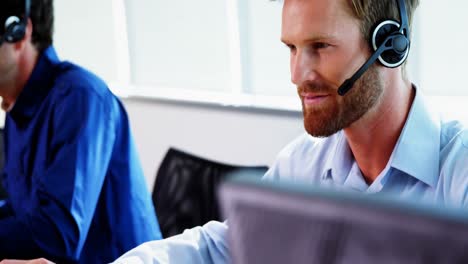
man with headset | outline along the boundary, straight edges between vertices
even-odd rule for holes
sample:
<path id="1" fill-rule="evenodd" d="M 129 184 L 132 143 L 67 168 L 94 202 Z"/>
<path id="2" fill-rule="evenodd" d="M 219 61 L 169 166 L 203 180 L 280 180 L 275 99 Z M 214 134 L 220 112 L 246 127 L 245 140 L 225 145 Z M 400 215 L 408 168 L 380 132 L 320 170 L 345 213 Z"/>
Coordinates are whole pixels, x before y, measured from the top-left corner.
<path id="1" fill-rule="evenodd" d="M 270 180 L 292 179 L 317 185 L 377 194 L 382 193 L 393 193 L 399 197 L 447 205 L 466 206 L 468 202 L 468 131 L 457 122 L 445 122 L 432 115 L 426 104 L 422 93 L 407 78 L 404 66 L 410 47 L 410 26 L 413 15 L 418 5 L 419 0 L 284 0 L 282 19 L 282 40 L 290 50 L 291 80 L 296 84 L 303 108 L 304 124 L 307 133 L 295 140 L 284 149 L 264 178 Z M 210 222 L 204 226 L 186 230 L 183 234 L 163 240 L 146 243 L 128 252 L 114 263 L 230 263 L 226 239 L 227 224 L 217 222 Z"/>
<path id="2" fill-rule="evenodd" d="M 53 0 L 2 0 L 0 4 L 0 95 L 3 99 L 2 108 L 7 112 L 5 123 L 5 166 L 2 181 L 8 194 L 0 209 L 0 258 L 29 258 L 44 257 L 60 263 L 105 263 L 113 260 L 130 249 L 144 242 L 161 238 L 160 232 L 155 213 L 130 130 L 128 118 L 123 105 L 109 90 L 104 82 L 88 71 L 76 65 L 59 60 L 52 45 L 53 14 Z"/>
<path id="3" fill-rule="evenodd" d="M 290 143 L 280 154 L 264 178 L 270 180 L 292 179 L 316 185 L 375 194 L 390 193 L 402 198 L 445 205 L 466 207 L 468 203 L 468 131 L 457 122 L 444 122 L 430 112 L 421 92 L 407 78 L 404 65 L 410 49 L 410 24 L 420 0 L 284 0 L 282 15 L 282 40 L 290 50 L 291 81 L 296 85 L 302 104 L 305 128 L 307 133 Z M 115 263 L 158 263 L 191 261 L 189 263 L 228 263 L 229 259 L 226 241 L 227 224 L 216 222 L 210 222 L 204 226 L 191 229 L 178 236 L 161 241 L 149 242 L 137 247 L 118 259 Z"/>
<path id="4" fill-rule="evenodd" d="M 406 75 L 404 64 L 410 49 L 410 25 L 419 0 L 284 0 L 282 16 L 282 40 L 290 50 L 290 66 L 292 82 L 296 85 L 303 107 L 304 125 L 307 133 L 295 140 L 282 151 L 263 179 L 274 180 L 291 179 L 324 186 L 375 194 L 390 193 L 402 198 L 453 206 L 468 206 L 468 131 L 457 122 L 444 122 L 431 113 L 420 90 L 410 83 Z M 118 259 L 115 263 L 158 263 L 191 261 L 189 263 L 228 263 L 229 259 L 226 241 L 227 226 L 223 223 L 211 222 L 204 226 L 191 229 L 178 236 L 161 241 L 149 242 L 137 247 Z"/>

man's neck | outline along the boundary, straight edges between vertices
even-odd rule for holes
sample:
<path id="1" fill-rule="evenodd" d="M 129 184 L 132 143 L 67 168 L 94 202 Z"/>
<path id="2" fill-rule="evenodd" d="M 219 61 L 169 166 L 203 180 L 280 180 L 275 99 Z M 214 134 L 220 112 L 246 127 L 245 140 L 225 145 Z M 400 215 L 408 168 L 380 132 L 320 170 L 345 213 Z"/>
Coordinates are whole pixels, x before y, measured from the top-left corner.
<path id="1" fill-rule="evenodd" d="M 404 81 L 400 77 L 399 81 L 392 81 L 386 83 L 392 83 L 392 86 L 386 86 L 382 100 L 372 109 L 360 119 L 344 130 L 354 157 L 365 179 L 368 184 L 372 183 L 385 168 L 389 160 L 403 128 L 413 101 L 415 93 L 408 81 Z"/>

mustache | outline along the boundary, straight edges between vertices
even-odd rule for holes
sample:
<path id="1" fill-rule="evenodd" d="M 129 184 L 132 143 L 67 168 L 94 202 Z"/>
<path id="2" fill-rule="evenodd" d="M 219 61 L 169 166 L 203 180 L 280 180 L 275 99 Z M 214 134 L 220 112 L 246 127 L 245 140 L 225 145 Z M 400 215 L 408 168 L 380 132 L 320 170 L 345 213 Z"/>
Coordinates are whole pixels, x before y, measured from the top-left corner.
<path id="1" fill-rule="evenodd" d="M 304 92 L 317 93 L 324 92 L 329 93 L 336 92 L 337 89 L 335 87 L 324 82 L 307 82 L 297 87 L 299 93 Z"/>

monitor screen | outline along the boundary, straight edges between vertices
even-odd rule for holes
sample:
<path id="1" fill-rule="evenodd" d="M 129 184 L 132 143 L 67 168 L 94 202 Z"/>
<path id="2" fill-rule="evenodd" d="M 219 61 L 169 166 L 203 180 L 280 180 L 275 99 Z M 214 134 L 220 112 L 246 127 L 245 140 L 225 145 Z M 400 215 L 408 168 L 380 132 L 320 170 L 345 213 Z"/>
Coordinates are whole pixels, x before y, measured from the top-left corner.
<path id="1" fill-rule="evenodd" d="M 414 203 L 380 195 L 368 195 L 313 188 L 303 184 L 261 181 L 247 175 L 234 178 L 222 184 L 219 190 L 221 208 L 228 220 L 229 230 L 229 242 L 232 259 L 234 264 L 265 263 L 406 263 L 468 263 L 468 215 L 458 210 Z"/>

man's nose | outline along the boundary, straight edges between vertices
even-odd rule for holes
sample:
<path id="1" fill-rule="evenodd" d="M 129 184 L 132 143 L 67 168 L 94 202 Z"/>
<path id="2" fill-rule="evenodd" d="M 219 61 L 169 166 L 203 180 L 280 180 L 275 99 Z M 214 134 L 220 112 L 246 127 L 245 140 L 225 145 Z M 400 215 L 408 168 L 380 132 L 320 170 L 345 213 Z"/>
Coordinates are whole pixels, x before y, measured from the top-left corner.
<path id="1" fill-rule="evenodd" d="M 317 71 L 317 59 L 313 56 L 308 55 L 303 52 L 299 50 L 294 54 L 291 54 L 290 68 L 291 74 L 291 80 L 294 85 L 299 86 L 306 82 L 310 82 L 315 80 L 318 76 Z"/>

